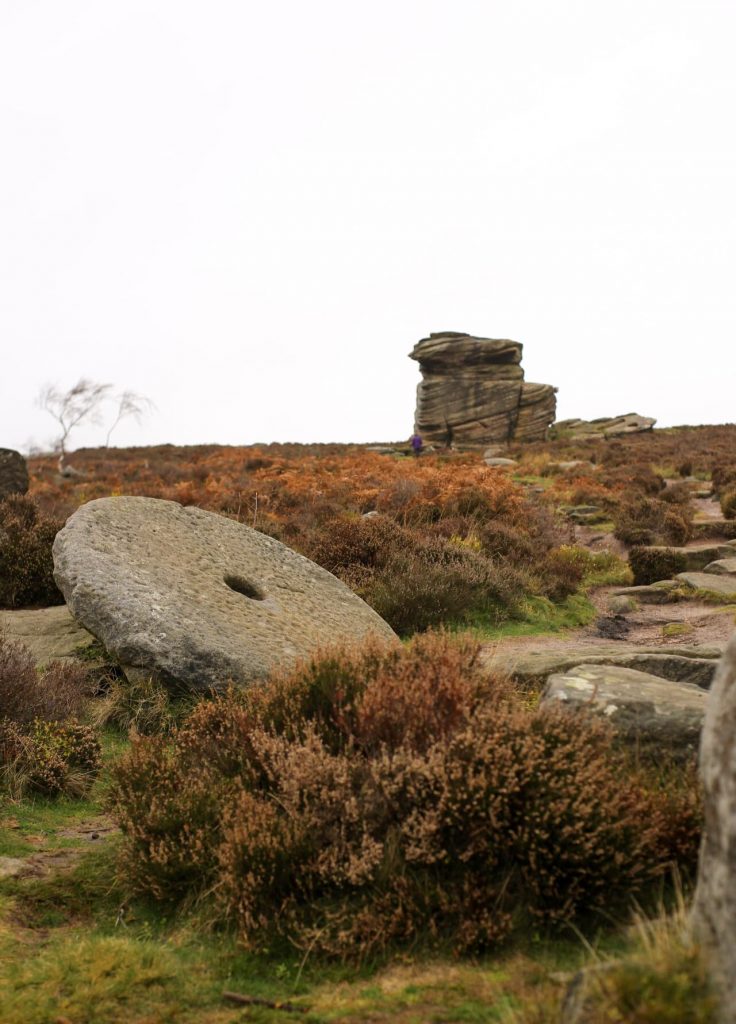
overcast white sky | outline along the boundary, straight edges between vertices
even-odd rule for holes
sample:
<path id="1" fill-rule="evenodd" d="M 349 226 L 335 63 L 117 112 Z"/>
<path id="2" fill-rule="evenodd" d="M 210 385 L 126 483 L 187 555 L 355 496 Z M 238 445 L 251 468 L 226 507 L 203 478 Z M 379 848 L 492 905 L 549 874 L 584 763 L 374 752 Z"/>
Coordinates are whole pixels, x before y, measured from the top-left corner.
<path id="1" fill-rule="evenodd" d="M 54 423 L 33 404 L 44 382 L 69 387 L 82 375 L 145 393 L 158 407 L 140 427 L 130 420 L 115 436 L 118 444 L 396 439 L 411 433 L 418 366 L 406 357 L 416 340 L 432 331 L 451 329 L 523 341 L 526 379 L 556 384 L 560 418 L 640 411 L 665 425 L 736 420 L 736 131 L 736 4 L 731 0 L 279 0 L 0 0 L 0 447 L 51 439 Z M 101 441 L 100 428 L 78 432 L 71 446 Z"/>

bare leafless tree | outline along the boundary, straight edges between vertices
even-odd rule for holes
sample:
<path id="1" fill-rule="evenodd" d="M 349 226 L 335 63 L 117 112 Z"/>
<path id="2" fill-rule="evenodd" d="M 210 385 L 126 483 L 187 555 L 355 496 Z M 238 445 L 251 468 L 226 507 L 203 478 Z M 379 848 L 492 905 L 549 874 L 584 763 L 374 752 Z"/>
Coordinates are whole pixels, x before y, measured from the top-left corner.
<path id="1" fill-rule="evenodd" d="M 71 471 L 71 467 L 66 466 L 67 445 L 71 432 L 83 422 L 99 423 L 101 419 L 100 414 L 100 407 L 112 388 L 112 384 L 101 384 L 82 377 L 73 387 L 65 392 L 54 385 L 47 385 L 41 391 L 38 397 L 38 405 L 52 416 L 59 425 L 61 432 L 55 443 L 55 448 L 59 453 L 59 470 L 62 474 Z"/>
<path id="2" fill-rule="evenodd" d="M 109 447 L 111 435 L 122 419 L 132 416 L 139 424 L 144 414 L 153 410 L 155 406 L 151 399 L 127 389 L 115 397 L 118 404 L 116 417 L 109 429 L 106 436 L 105 447 Z"/>

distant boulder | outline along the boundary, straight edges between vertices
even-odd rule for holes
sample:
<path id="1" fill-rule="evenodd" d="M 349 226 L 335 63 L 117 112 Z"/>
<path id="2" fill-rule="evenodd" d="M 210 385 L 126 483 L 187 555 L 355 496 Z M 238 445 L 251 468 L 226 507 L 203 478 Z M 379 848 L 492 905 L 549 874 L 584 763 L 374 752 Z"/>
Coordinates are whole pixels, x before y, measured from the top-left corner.
<path id="1" fill-rule="evenodd" d="M 570 419 L 557 422 L 554 427 L 554 436 L 572 440 L 596 440 L 649 431 L 653 429 L 656 419 L 639 415 L 635 412 L 611 418 L 605 417 L 589 421 L 578 419 Z"/>
<path id="2" fill-rule="evenodd" d="M 28 491 L 29 483 L 29 477 L 26 462 L 19 452 L 5 448 L 0 448 L 0 500 L 12 494 L 24 494 Z"/>

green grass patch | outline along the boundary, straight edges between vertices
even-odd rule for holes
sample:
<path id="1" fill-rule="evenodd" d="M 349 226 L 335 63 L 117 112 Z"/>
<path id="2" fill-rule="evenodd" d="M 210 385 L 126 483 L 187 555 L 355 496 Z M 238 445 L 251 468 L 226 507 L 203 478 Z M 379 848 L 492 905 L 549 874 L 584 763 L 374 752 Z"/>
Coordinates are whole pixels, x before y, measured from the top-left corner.
<path id="1" fill-rule="evenodd" d="M 540 635 L 584 627 L 592 622 L 596 615 L 596 610 L 589 598 L 584 594 L 575 594 L 561 602 L 555 603 L 543 597 L 531 597 L 524 601 L 514 619 L 498 625 L 475 623 L 468 630 L 483 641 L 514 637 Z"/>

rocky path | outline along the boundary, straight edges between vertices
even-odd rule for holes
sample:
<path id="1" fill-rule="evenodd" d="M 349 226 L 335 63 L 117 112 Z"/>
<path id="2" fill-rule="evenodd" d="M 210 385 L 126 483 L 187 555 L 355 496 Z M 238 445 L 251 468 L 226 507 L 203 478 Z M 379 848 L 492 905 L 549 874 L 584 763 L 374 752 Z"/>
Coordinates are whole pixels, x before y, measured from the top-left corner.
<path id="1" fill-rule="evenodd" d="M 589 626 L 559 634 L 504 639 L 486 646 L 483 655 L 488 667 L 511 675 L 520 683 L 541 693 L 541 703 L 586 708 L 606 718 L 620 737 L 634 745 L 641 755 L 689 760 L 696 754 L 709 690 L 722 652 L 733 632 L 736 615 L 736 541 L 714 498 L 696 497 L 695 539 L 681 548 L 650 547 L 636 568 L 655 580 L 645 586 L 600 588 L 590 595 L 598 614 Z M 575 524 L 576 541 L 596 551 L 607 550 L 626 556 L 619 543 L 605 533 L 596 535 L 596 523 Z M 657 579 L 657 569 L 664 566 L 672 578 Z"/>
<path id="2" fill-rule="evenodd" d="M 0 856 L 0 880 L 10 878 L 41 878 L 72 870 L 89 849 L 102 843 L 120 831 L 112 820 L 107 815 L 96 815 L 60 828 L 37 834 L 22 834 L 22 841 L 34 851 L 24 856 Z M 21 834 L 22 826 L 17 819 L 10 817 L 0 820 L 0 827 Z"/>

